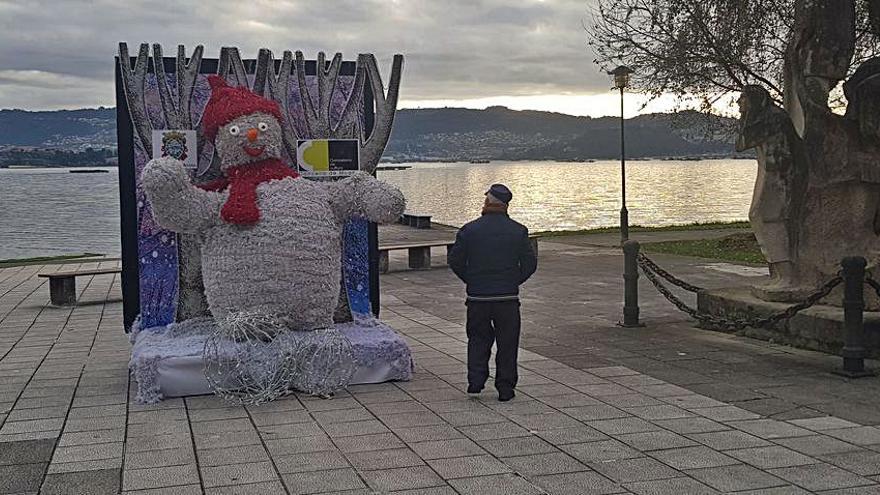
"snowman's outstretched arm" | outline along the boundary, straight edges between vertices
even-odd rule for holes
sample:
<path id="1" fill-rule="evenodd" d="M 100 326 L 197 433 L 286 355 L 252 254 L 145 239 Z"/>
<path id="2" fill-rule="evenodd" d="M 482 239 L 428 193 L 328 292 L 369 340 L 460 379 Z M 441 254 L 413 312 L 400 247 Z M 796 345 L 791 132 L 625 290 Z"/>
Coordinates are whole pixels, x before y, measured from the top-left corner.
<path id="1" fill-rule="evenodd" d="M 359 172 L 345 179 L 328 184 L 332 209 L 339 220 L 344 221 L 352 217 L 360 217 L 378 223 L 389 223 L 397 220 L 405 209 L 405 198 L 398 188 L 390 184 L 378 180 L 365 172 Z"/>
<path id="2" fill-rule="evenodd" d="M 154 216 L 159 225 L 173 231 L 183 233 L 197 233 L 220 222 L 220 210 L 222 206 L 223 196 L 219 193 L 202 190 L 192 185 L 181 161 L 168 157 L 150 160 L 142 173 L 142 183 L 151 205 Z"/>

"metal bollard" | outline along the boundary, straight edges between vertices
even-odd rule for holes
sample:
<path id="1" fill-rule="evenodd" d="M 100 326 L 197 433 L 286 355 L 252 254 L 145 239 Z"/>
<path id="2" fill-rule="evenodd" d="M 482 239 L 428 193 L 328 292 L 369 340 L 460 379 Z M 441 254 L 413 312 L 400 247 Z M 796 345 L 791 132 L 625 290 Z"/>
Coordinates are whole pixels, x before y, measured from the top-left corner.
<path id="1" fill-rule="evenodd" d="M 865 369 L 864 362 L 866 353 L 864 345 L 864 328 L 863 313 L 865 305 L 864 300 L 864 287 L 866 260 L 862 257 L 848 257 L 843 259 L 841 264 L 843 269 L 842 275 L 844 279 L 844 296 L 843 300 L 844 316 L 845 344 L 842 350 L 843 362 L 843 368 L 835 373 L 852 378 L 871 376 L 874 374 Z"/>
<path id="2" fill-rule="evenodd" d="M 640 248 L 639 242 L 634 240 L 629 240 L 623 243 L 624 259 L 624 307 L 623 311 L 624 315 L 623 322 L 618 324 L 623 327 L 639 327 L 644 326 L 639 321 L 638 290 L 638 256 Z"/>

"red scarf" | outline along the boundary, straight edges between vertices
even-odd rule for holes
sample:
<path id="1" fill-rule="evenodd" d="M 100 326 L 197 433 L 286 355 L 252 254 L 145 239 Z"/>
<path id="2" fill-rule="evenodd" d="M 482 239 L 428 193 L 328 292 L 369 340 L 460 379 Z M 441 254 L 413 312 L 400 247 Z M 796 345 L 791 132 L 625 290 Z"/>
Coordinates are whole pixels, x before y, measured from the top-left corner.
<path id="1" fill-rule="evenodd" d="M 257 202 L 257 187 L 262 183 L 274 180 L 278 180 L 288 177 L 296 178 L 300 176 L 277 158 L 270 158 L 265 160 L 232 167 L 225 171 L 225 177 L 197 186 L 202 189 L 210 191 L 222 191 L 229 187 L 229 197 L 221 209 L 221 216 L 226 222 L 242 225 L 252 225 L 258 222 L 260 218 L 260 212 Z"/>

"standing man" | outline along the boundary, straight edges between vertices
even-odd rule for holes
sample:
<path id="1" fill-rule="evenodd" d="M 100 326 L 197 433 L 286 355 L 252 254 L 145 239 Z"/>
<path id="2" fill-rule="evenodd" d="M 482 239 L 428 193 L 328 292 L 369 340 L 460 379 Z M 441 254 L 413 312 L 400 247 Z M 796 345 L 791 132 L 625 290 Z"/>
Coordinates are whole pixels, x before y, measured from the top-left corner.
<path id="1" fill-rule="evenodd" d="M 507 210 L 512 197 L 511 191 L 503 184 L 495 184 L 487 191 L 481 217 L 465 225 L 460 229 L 449 255 L 449 263 L 453 271 L 467 286 L 468 384 L 467 392 L 474 395 L 481 392 L 489 375 L 489 360 L 493 343 L 497 343 L 495 388 L 499 391 L 499 401 L 507 401 L 513 398 L 518 377 L 517 358 L 520 330 L 519 288 L 537 269 L 537 259 L 528 237 L 528 228 L 509 218 Z"/>

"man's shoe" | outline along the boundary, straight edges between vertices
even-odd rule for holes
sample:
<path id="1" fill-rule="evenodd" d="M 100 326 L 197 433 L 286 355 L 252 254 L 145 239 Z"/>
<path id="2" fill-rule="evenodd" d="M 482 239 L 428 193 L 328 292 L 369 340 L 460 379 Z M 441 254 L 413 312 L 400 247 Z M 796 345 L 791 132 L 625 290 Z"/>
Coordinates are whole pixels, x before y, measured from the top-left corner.
<path id="1" fill-rule="evenodd" d="M 469 384 L 467 388 L 467 393 L 470 394 L 479 394 L 483 390 L 483 386 L 478 386 L 473 384 Z"/>
<path id="2" fill-rule="evenodd" d="M 498 400 L 502 402 L 504 402 L 509 401 L 515 397 L 515 393 L 512 389 L 510 390 L 503 390 L 499 391 Z"/>

